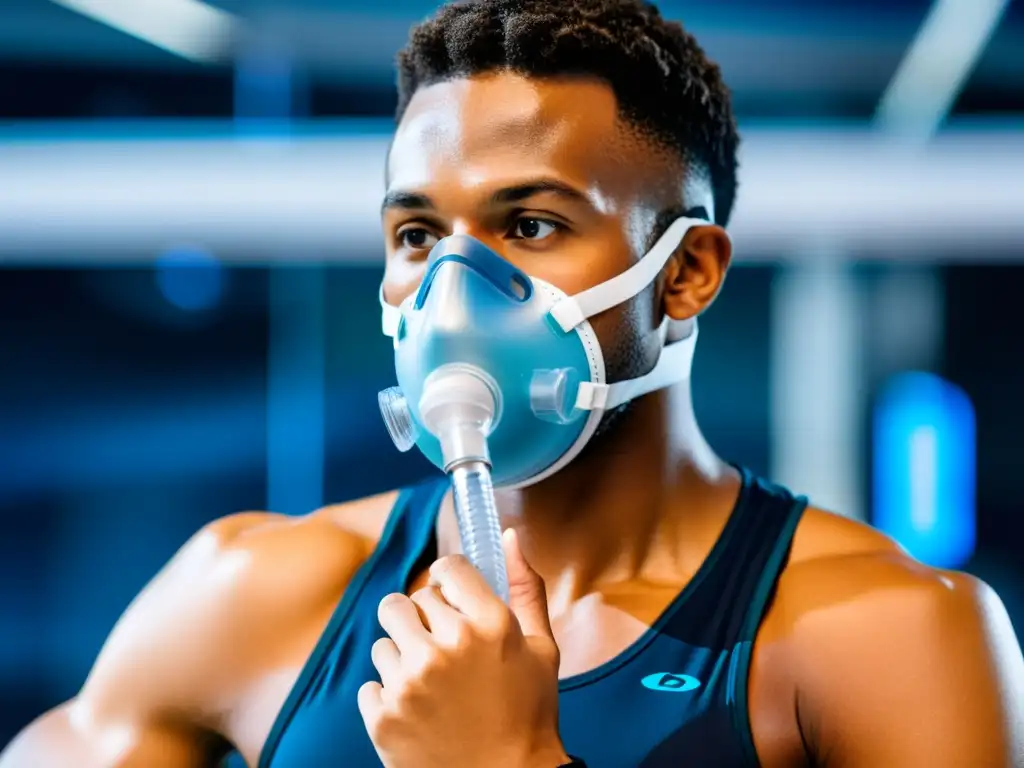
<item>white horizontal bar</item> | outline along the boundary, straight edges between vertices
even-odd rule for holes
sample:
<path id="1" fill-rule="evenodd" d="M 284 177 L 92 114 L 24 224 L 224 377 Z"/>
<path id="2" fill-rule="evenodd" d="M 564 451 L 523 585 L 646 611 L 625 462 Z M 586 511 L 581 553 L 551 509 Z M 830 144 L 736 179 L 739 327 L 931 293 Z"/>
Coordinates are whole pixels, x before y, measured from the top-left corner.
<path id="1" fill-rule="evenodd" d="M 298 135 L 290 139 L 174 138 L 63 140 L 55 136 L 35 141 L 0 139 L 0 260 L 7 264 L 110 263 L 147 262 L 167 246 L 184 242 L 204 244 L 224 259 L 234 262 L 307 259 L 376 262 L 380 253 L 379 209 L 387 134 Z M 854 256 L 930 260 L 982 260 L 1024 255 L 1018 244 L 1024 242 L 1024 132 L 972 130 L 940 135 L 927 147 L 915 152 L 866 130 L 763 130 L 747 130 L 742 152 L 740 197 L 731 228 L 740 258 L 753 260 L 794 253 L 786 259 L 812 258 L 813 243 L 826 242 Z"/>

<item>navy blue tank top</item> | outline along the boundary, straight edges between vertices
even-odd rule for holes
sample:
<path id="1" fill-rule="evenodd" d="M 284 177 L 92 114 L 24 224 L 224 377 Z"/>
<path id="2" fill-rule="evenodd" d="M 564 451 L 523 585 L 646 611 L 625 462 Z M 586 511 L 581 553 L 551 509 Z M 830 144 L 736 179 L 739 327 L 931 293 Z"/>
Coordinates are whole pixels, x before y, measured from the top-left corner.
<path id="1" fill-rule="evenodd" d="M 566 751 L 584 759 L 591 768 L 623 768 L 689 765 L 704 768 L 758 766 L 748 718 L 747 685 L 753 642 L 785 561 L 806 501 L 743 470 L 742 489 L 736 505 L 719 538 L 699 570 L 648 631 L 615 658 L 590 671 L 560 681 L 559 722 Z M 368 680 L 379 679 L 370 658 L 371 645 L 384 634 L 376 619 L 377 605 L 386 594 L 406 591 L 411 581 L 436 558 L 435 522 L 448 481 L 442 479 L 401 492 L 376 549 L 352 581 L 280 713 L 261 754 L 260 768 L 365 768 L 381 765 L 367 734 L 356 704 L 357 689 Z"/>

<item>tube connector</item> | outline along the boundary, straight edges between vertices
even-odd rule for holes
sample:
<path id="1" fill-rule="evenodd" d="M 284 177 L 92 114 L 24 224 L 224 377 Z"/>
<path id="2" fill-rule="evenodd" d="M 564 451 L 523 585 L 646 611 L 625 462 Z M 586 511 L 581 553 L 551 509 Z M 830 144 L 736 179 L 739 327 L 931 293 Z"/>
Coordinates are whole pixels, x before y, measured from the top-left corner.
<path id="1" fill-rule="evenodd" d="M 490 465 L 487 438 L 499 418 L 500 400 L 498 388 L 483 371 L 468 365 L 445 365 L 430 374 L 424 383 L 419 405 L 420 416 L 424 427 L 440 441 L 445 472 L 450 472 L 453 467 L 466 462 L 483 462 Z"/>
<path id="2" fill-rule="evenodd" d="M 494 496 L 487 439 L 500 417 L 500 391 L 494 381 L 480 369 L 465 364 L 452 364 L 437 368 L 424 382 L 419 408 L 422 425 L 440 441 L 445 470 L 451 478 L 456 512 L 464 554 L 481 573 L 494 592 L 506 603 L 509 599 L 509 586 L 501 539 L 501 527 Z"/>

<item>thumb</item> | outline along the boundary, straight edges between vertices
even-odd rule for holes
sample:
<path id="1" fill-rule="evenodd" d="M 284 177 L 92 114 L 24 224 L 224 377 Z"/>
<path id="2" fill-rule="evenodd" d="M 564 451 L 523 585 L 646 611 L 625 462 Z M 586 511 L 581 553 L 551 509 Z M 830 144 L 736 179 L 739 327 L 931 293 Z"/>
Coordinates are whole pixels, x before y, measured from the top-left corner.
<path id="1" fill-rule="evenodd" d="M 502 542 L 506 560 L 509 586 L 510 608 L 516 617 L 525 636 L 540 636 L 553 639 L 553 635 L 548 612 L 545 587 L 543 580 L 532 568 L 523 556 L 516 531 L 510 528 L 503 533 Z"/>

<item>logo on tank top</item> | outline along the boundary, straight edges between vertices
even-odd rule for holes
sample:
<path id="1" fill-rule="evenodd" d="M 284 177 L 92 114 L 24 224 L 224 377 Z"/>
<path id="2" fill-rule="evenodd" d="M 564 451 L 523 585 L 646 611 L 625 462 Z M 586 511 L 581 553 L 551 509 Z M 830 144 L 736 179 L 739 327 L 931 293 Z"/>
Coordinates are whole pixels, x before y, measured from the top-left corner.
<path id="1" fill-rule="evenodd" d="M 656 673 L 644 677 L 641 682 L 643 686 L 651 690 L 665 692 L 685 692 L 694 690 L 700 687 L 701 683 L 698 679 L 688 675 L 680 675 L 668 673 Z"/>

